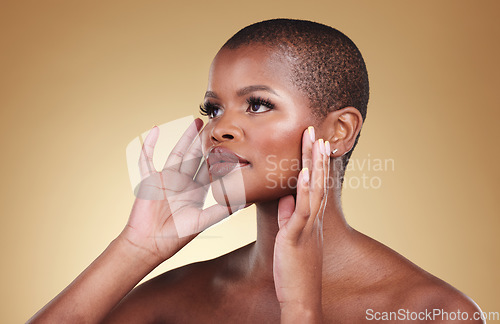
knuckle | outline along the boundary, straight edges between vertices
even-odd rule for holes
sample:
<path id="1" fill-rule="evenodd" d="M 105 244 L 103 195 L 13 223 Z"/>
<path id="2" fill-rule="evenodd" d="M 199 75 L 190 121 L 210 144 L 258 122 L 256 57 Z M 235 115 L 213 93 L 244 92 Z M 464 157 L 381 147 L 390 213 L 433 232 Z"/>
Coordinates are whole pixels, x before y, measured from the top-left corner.
<path id="1" fill-rule="evenodd" d="M 184 156 L 184 153 L 180 151 L 175 150 L 171 152 L 171 155 L 181 158 L 185 157 Z"/>

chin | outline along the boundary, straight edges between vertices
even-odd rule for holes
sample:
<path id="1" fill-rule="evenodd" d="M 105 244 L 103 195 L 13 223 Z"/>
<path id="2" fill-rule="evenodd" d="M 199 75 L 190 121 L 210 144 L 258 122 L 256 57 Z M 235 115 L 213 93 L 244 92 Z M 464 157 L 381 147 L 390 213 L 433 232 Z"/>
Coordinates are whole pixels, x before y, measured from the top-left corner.
<path id="1" fill-rule="evenodd" d="M 296 195 L 296 189 L 273 189 L 259 188 L 259 190 L 233 191 L 227 186 L 225 181 L 218 180 L 212 183 L 212 194 L 217 203 L 223 206 L 227 206 L 233 209 L 252 204 L 267 203 L 265 202 L 277 201 L 281 198 L 288 195 Z"/>
<path id="2" fill-rule="evenodd" d="M 211 175 L 211 186 L 213 196 L 217 203 L 223 206 L 235 207 L 247 205 L 253 203 L 261 203 L 279 200 L 281 198 L 288 195 L 292 195 L 296 194 L 296 175 L 280 174 L 274 177 L 270 176 L 261 177 L 263 176 L 254 175 L 244 174 L 243 169 L 238 169 L 220 178 L 213 178 Z"/>
<path id="3" fill-rule="evenodd" d="M 231 174 L 222 178 L 214 180 L 211 184 L 212 194 L 217 203 L 224 206 L 235 207 L 247 205 L 247 200 L 245 188 L 242 177 L 239 177 L 236 173 L 236 175 Z"/>

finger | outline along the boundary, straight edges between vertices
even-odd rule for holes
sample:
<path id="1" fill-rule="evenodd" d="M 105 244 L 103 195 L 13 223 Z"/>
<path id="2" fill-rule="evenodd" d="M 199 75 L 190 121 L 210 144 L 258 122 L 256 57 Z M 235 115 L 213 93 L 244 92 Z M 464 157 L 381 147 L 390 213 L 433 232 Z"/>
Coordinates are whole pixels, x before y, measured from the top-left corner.
<path id="1" fill-rule="evenodd" d="M 181 164 L 186 153 L 191 144 L 198 134 L 197 123 L 200 123 L 196 120 L 202 120 L 197 117 L 190 125 L 183 134 L 169 155 L 164 165 L 163 169 L 170 169 L 175 171 L 179 171 Z"/>
<path id="2" fill-rule="evenodd" d="M 325 141 L 325 153 L 326 151 L 325 158 L 325 184 L 324 188 L 325 192 L 325 196 L 328 196 L 328 192 L 330 188 L 331 183 L 330 182 L 330 165 L 331 159 L 330 155 L 331 151 L 331 147 L 329 141 Z"/>
<path id="3" fill-rule="evenodd" d="M 312 171 L 312 152 L 313 144 L 315 141 L 315 131 L 313 126 L 309 126 L 303 133 L 302 140 L 302 168 L 307 168 Z"/>
<path id="4" fill-rule="evenodd" d="M 311 178 L 311 185 L 310 183 L 311 191 L 311 196 L 310 200 L 311 206 L 311 214 L 316 216 L 321 206 L 321 202 L 323 198 L 324 194 L 324 160 L 325 154 L 323 153 L 325 149 L 323 139 L 318 139 L 314 144 L 312 155 L 313 168 Z"/>
<path id="5" fill-rule="evenodd" d="M 182 173 L 193 176 L 197 170 L 200 165 L 200 162 L 203 156 L 202 145 L 200 133 L 198 133 L 184 156 L 179 170 Z"/>
<path id="6" fill-rule="evenodd" d="M 139 168 L 142 181 L 143 180 L 148 177 L 156 171 L 154 166 L 153 161 L 154 148 L 158 139 L 159 135 L 159 129 L 156 125 L 150 131 L 146 137 L 143 143 L 141 150 L 139 161 Z"/>
<path id="7" fill-rule="evenodd" d="M 305 226 L 306 226 L 307 222 L 310 217 L 309 184 L 310 178 L 309 171 L 306 167 L 300 172 L 298 181 L 297 192 L 297 196 L 296 201 L 295 210 L 288 221 L 285 226 L 286 232 L 287 237 L 292 240 L 297 240 Z"/>
<path id="8" fill-rule="evenodd" d="M 280 229 L 287 224 L 291 217 L 295 209 L 295 201 L 292 195 L 288 195 L 281 198 L 280 198 L 278 206 L 278 224 Z"/>
<path id="9" fill-rule="evenodd" d="M 324 159 L 324 188 L 323 192 L 324 192 L 319 212 L 319 216 L 318 216 L 321 223 L 322 223 L 324 215 L 324 212 L 326 208 L 330 183 L 330 177 L 329 179 L 330 171 L 330 149 L 331 149 L 329 141 L 325 141 L 325 154 L 326 152 Z"/>

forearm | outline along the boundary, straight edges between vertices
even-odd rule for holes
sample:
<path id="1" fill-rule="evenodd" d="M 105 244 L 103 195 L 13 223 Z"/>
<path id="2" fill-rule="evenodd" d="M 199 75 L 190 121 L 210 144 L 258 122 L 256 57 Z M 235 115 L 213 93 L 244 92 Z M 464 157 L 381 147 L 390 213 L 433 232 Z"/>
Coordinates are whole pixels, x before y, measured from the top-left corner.
<path id="1" fill-rule="evenodd" d="M 288 294 L 290 296 L 288 300 L 284 300 L 280 301 L 281 319 L 280 323 L 283 324 L 315 324 L 322 323 L 322 291 L 321 282 L 317 280 L 311 280 L 311 282 L 306 283 L 302 288 L 290 290 Z"/>
<path id="2" fill-rule="evenodd" d="M 283 324 L 317 324 L 322 323 L 322 311 L 321 304 L 317 304 L 305 305 L 297 304 L 291 305 L 281 305 L 281 318 L 280 323 Z"/>
<path id="3" fill-rule="evenodd" d="M 105 251 L 64 290 L 42 309 L 30 319 L 29 323 L 99 323 L 124 296 L 134 288 L 136 284 L 157 266 L 160 262 L 151 258 L 147 253 L 133 246 L 120 237 L 111 242 Z"/>

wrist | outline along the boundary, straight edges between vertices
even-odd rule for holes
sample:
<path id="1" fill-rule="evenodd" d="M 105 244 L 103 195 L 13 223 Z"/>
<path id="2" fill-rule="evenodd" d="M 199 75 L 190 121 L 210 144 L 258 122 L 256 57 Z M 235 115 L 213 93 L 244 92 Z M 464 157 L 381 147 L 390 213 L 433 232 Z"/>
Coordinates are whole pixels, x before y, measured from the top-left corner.
<path id="1" fill-rule="evenodd" d="M 322 323 L 322 308 L 321 303 L 288 303 L 284 304 L 281 304 L 281 324 L 300 323 L 304 323 L 308 324 L 317 323 Z"/>
<path id="2" fill-rule="evenodd" d="M 137 264 L 141 268 L 147 268 L 151 271 L 164 261 L 157 255 L 150 250 L 135 243 L 131 240 L 126 237 L 122 233 L 116 238 L 111 242 L 110 247 L 116 249 L 118 253 L 122 256 L 125 262 Z"/>

